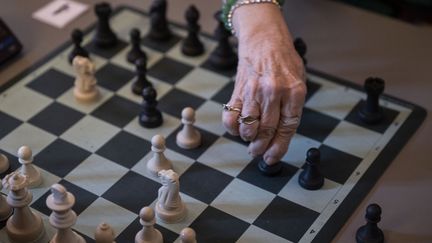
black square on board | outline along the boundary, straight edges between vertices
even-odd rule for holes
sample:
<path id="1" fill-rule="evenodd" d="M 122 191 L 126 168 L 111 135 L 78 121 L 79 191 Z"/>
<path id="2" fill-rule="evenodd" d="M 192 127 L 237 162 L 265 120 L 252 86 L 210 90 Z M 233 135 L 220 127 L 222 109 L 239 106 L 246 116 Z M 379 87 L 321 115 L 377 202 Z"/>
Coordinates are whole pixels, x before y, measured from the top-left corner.
<path id="1" fill-rule="evenodd" d="M 30 82 L 27 86 L 34 90 L 39 92 L 52 98 L 57 98 L 74 85 L 74 77 L 68 75 L 62 72 L 58 71 L 54 69 L 49 69 L 42 74 L 34 80 Z"/>
<path id="2" fill-rule="evenodd" d="M 19 126 L 22 122 L 19 120 L 5 113 L 0 111 L 0 125 L 1 123 L 0 130 L 0 139 L 1 139 L 12 131 Z"/>
<path id="3" fill-rule="evenodd" d="M 148 75 L 158 79 L 162 81 L 173 85 L 177 83 L 181 79 L 189 73 L 193 68 L 192 66 L 186 64 L 170 58 L 164 57 L 148 69 Z"/>
<path id="4" fill-rule="evenodd" d="M 208 206 L 192 223 L 190 227 L 195 230 L 197 242 L 216 243 L 224 243 L 237 242 L 238 240 L 248 228 L 250 224 L 239 219 L 218 209 Z"/>
<path id="5" fill-rule="evenodd" d="M 207 70 L 209 70 L 218 74 L 223 75 L 228 77 L 232 77 L 236 74 L 237 68 L 237 64 L 234 68 L 228 69 L 224 69 L 224 70 L 216 68 L 217 67 L 212 66 L 209 60 L 207 60 L 200 66 L 203 68 Z"/>
<path id="6" fill-rule="evenodd" d="M 184 91 L 174 88 L 161 98 L 158 103 L 158 108 L 162 111 L 178 118 L 181 118 L 181 114 L 182 110 L 186 107 L 190 107 L 196 110 L 205 102 L 205 99 L 199 97 Z"/>
<path id="7" fill-rule="evenodd" d="M 100 148 L 96 153 L 110 160 L 128 168 L 131 168 L 151 150 L 151 144 L 147 141 L 124 131 L 121 131 Z"/>
<path id="8" fill-rule="evenodd" d="M 122 67 L 120 67 L 111 63 L 108 63 L 105 65 L 97 71 L 95 75 L 98 82 L 98 85 L 112 91 L 116 91 L 122 87 L 127 83 L 132 80 L 132 79 L 135 75 L 134 73 Z"/>
<path id="9" fill-rule="evenodd" d="M 380 133 L 384 133 L 391 124 L 393 123 L 394 119 L 398 116 L 399 112 L 395 110 L 385 107 L 381 106 L 383 113 L 383 118 L 379 123 L 375 124 L 367 124 L 362 121 L 359 117 L 358 113 L 360 109 L 366 105 L 366 101 L 364 100 L 360 100 L 347 116 L 345 120 L 360 126 Z"/>
<path id="10" fill-rule="evenodd" d="M 310 109 L 305 107 L 303 110 L 303 112 L 300 124 L 297 130 L 297 133 L 320 142 L 324 141 L 327 137 L 334 129 L 340 121 L 336 119 L 324 114 Z"/>
<path id="11" fill-rule="evenodd" d="M 211 98 L 212 100 L 217 102 L 221 104 L 225 104 L 229 102 L 233 91 L 234 89 L 234 82 L 228 82 L 222 89 Z"/>
<path id="12" fill-rule="evenodd" d="M 30 119 L 28 122 L 42 129 L 54 134 L 58 136 L 60 135 L 71 127 L 85 115 L 60 103 L 54 102 L 37 114 Z"/>
<path id="13" fill-rule="evenodd" d="M 306 85 L 307 88 L 306 101 L 310 99 L 313 95 L 314 94 L 321 88 L 321 85 L 317 83 L 313 82 L 309 80 L 307 80 Z"/>
<path id="14" fill-rule="evenodd" d="M 107 101 L 92 112 L 92 115 L 111 124 L 122 128 L 125 126 L 136 117 L 137 117 L 140 111 L 140 105 L 139 105 L 122 97 L 115 95 Z"/>
<path id="15" fill-rule="evenodd" d="M 177 134 L 183 127 L 182 125 L 173 132 L 166 138 L 166 146 L 171 149 L 186 156 L 195 160 L 199 158 L 219 137 L 219 136 L 213 134 L 205 130 L 195 127 L 199 132 L 200 132 L 202 141 L 200 146 L 194 149 L 184 149 L 179 147 L 176 142 L 176 138 Z"/>
<path id="16" fill-rule="evenodd" d="M 225 132 L 223 136 L 224 137 L 231 140 L 232 141 L 242 144 L 246 146 L 247 146 L 251 143 L 250 142 L 242 140 L 243 139 L 239 136 L 236 136 L 232 135 L 227 132 Z"/>
<path id="17" fill-rule="evenodd" d="M 75 203 L 72 208 L 78 216 L 80 214 L 98 198 L 98 196 L 66 180 L 62 179 L 58 184 L 60 184 L 64 186 L 68 192 L 72 193 L 75 197 Z M 46 205 L 46 199 L 51 193 L 50 189 L 32 204 L 31 207 L 48 216 L 53 212 Z"/>
<path id="18" fill-rule="evenodd" d="M 237 177 L 242 180 L 275 194 L 279 193 L 280 191 L 296 173 L 298 169 L 296 167 L 286 163 L 283 163 L 283 167 L 281 172 L 274 176 L 269 177 L 262 174 L 261 173 L 258 168 L 258 162 L 263 159 L 260 157 L 256 157 L 249 163 Z"/>
<path id="19" fill-rule="evenodd" d="M 142 207 L 149 205 L 157 198 L 158 194 L 158 190 L 162 185 L 133 171 L 129 171 L 109 189 L 102 195 L 102 197 L 112 202 L 137 214 L 138 214 Z"/>
<path id="20" fill-rule="evenodd" d="M 91 153 L 68 142 L 61 139 L 57 139 L 52 143 L 35 156 L 34 163 L 38 166 L 62 178 L 72 171 L 77 166 L 88 157 L 89 157 Z"/>
<path id="21" fill-rule="evenodd" d="M 355 156 L 330 147 L 323 144 L 319 148 L 321 156 L 319 167 L 322 175 L 326 178 L 341 184 L 344 184 L 348 178 L 354 171 L 360 163 L 362 159 Z"/>
<path id="22" fill-rule="evenodd" d="M 253 224 L 274 234 L 293 242 L 298 242 L 319 215 L 319 213 L 277 196 L 272 201 L 255 221 Z"/>
<path id="23" fill-rule="evenodd" d="M 114 56 L 123 50 L 128 44 L 125 42 L 119 39 L 118 38 L 118 42 L 115 46 L 108 48 L 102 48 L 97 46 L 93 44 L 93 42 L 88 43 L 84 48 L 90 52 L 95 54 L 101 57 L 108 59 L 112 58 Z"/>
<path id="24" fill-rule="evenodd" d="M 217 170 L 200 163 L 196 162 L 191 166 L 181 175 L 180 180 L 180 191 L 192 197 L 208 204 L 210 204 L 225 188 L 233 179 L 232 177 Z"/>
<path id="25" fill-rule="evenodd" d="M 173 35 L 169 40 L 165 41 L 155 41 L 146 36 L 142 39 L 142 44 L 147 47 L 151 49 L 153 49 L 160 52 L 165 53 L 177 44 L 181 39 L 180 37 L 174 34 Z"/>
<path id="26" fill-rule="evenodd" d="M 138 217 L 118 235 L 116 239 L 116 242 L 134 242 L 135 240 L 135 235 L 144 227 L 140 224 L 139 217 Z M 178 237 L 179 235 L 157 224 L 154 224 L 155 228 L 159 230 L 161 233 L 163 237 L 163 242 L 166 243 L 171 243 L 175 241 Z"/>

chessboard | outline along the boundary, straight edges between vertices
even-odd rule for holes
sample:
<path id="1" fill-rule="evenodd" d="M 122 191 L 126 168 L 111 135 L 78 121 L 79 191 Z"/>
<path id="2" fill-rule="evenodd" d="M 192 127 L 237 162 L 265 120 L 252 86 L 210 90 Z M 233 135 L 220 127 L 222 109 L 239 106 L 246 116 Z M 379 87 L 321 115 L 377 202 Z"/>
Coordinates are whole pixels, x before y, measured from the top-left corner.
<path id="1" fill-rule="evenodd" d="M 426 113 L 421 107 L 384 94 L 379 100 L 386 118 L 377 125 L 365 125 L 357 116 L 358 109 L 365 103 L 366 95 L 360 86 L 308 68 L 308 93 L 300 126 L 283 160 L 283 171 L 276 177 L 267 177 L 260 174 L 257 168 L 259 158 L 251 158 L 247 152 L 247 143 L 226 133 L 221 123 L 222 104 L 229 100 L 234 84 L 235 70 L 219 71 L 208 63 L 209 53 L 216 47 L 216 42 L 210 35 L 200 34 L 206 52 L 198 57 L 186 57 L 180 50 L 182 40 L 188 32 L 181 24 L 169 23 L 175 36 L 166 42 L 155 42 L 143 37 L 142 46 L 148 57 L 148 78 L 158 92 L 158 107 L 162 112 L 164 121 L 161 127 L 150 129 L 140 126 L 138 120 L 142 98 L 130 92 L 135 76 L 135 67 L 126 61 L 126 54 L 130 50 L 129 35 L 131 28 L 137 28 L 145 35 L 149 30 L 148 14 L 129 7 L 120 7 L 113 12 L 110 25 L 121 41 L 114 48 L 103 50 L 92 47 L 91 40 L 95 30 L 93 25 L 85 31 L 84 44 L 96 66 L 96 76 L 102 99 L 87 106 L 74 101 L 73 90 L 75 74 L 67 59 L 72 46 L 69 41 L 29 69 L 23 72 L 0 89 L 0 152 L 5 154 L 11 163 L 9 172 L 18 168 L 17 151 L 20 146 L 27 145 L 33 150 L 35 166 L 41 169 L 44 184 L 32 190 L 33 198 L 31 208 L 42 215 L 49 237 L 55 232 L 48 222 L 49 210 L 45 203 L 52 184 L 61 183 L 77 198 L 73 209 L 78 216 L 74 229 L 89 242 L 94 242 L 94 231 L 101 222 L 106 222 L 112 226 L 116 234 L 116 243 L 133 242 L 135 235 L 141 228 L 138 215 L 143 206 L 154 207 L 161 181 L 146 174 L 146 163 L 151 156 L 151 137 L 159 133 L 166 138 L 166 156 L 173 161 L 174 170 L 180 175 L 180 192 L 188 210 L 186 218 L 178 224 L 166 224 L 158 221 L 156 228 L 162 232 L 165 242 L 179 242 L 179 231 L 188 226 L 196 231 L 198 242 L 330 242 L 384 171 L 423 121 Z M 304 165 L 307 150 L 313 147 L 319 148 L 321 155 L 320 169 L 325 178 L 324 187 L 315 191 L 306 190 L 298 185 L 298 177 Z M 191 107 L 196 110 L 196 126 L 202 134 L 202 144 L 198 149 L 184 150 L 176 146 L 176 134 L 181 128 L 181 112 L 184 107 Z M 4 227 L 0 232 L 0 243 L 9 242 Z"/>

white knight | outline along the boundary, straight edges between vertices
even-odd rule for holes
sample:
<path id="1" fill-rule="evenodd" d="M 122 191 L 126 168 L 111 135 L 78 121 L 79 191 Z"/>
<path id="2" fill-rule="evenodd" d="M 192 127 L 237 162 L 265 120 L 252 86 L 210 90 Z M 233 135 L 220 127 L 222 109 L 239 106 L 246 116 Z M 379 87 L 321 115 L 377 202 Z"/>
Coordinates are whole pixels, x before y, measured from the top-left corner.
<path id="1" fill-rule="evenodd" d="M 89 58 L 77 56 L 73 60 L 73 66 L 76 73 L 75 85 L 74 92 L 74 96 L 77 101 L 85 103 L 91 102 L 96 100 L 99 96 L 99 92 L 97 88 L 97 81 L 95 77 L 95 66 L 93 62 Z"/>

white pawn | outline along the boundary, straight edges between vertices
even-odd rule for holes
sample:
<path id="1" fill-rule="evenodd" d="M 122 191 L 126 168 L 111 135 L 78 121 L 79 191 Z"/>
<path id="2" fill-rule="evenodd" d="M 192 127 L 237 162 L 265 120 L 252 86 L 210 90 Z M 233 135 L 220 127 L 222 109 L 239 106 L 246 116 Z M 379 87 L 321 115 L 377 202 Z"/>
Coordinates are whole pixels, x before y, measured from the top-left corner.
<path id="1" fill-rule="evenodd" d="M 113 230 L 110 225 L 104 222 L 100 224 L 99 224 L 95 232 L 95 239 L 96 243 L 115 243 L 114 238 L 115 240 L 115 234 Z"/>
<path id="2" fill-rule="evenodd" d="M 188 228 L 184 228 L 180 233 L 180 243 L 197 243 L 196 239 L 196 235 L 195 231 L 191 228 L 187 227 Z"/>
<path id="3" fill-rule="evenodd" d="M 181 131 L 177 134 L 176 138 L 176 142 L 178 146 L 184 149 L 192 149 L 196 148 L 201 145 L 201 135 L 199 132 L 193 125 L 195 121 L 195 112 L 192 108 L 188 107 L 187 107 L 182 110 L 182 119 L 183 127 Z"/>
<path id="4" fill-rule="evenodd" d="M 8 158 L 3 154 L 0 153 L 0 173 L 4 173 L 5 172 L 9 169 L 10 165 Z"/>
<path id="5" fill-rule="evenodd" d="M 148 207 L 145 207 L 140 210 L 140 222 L 143 227 L 136 235 L 135 239 L 135 243 L 162 243 L 163 239 L 162 235 L 159 230 L 158 230 L 154 228 L 155 220 L 155 214 L 152 208 Z"/>
<path id="6" fill-rule="evenodd" d="M 47 197 L 46 202 L 47 207 L 53 211 L 49 217 L 49 221 L 52 226 L 57 229 L 57 233 L 53 237 L 49 243 L 85 243 L 83 237 L 72 231 L 72 226 L 75 224 L 77 216 L 75 212 L 71 209 L 75 203 L 75 197 L 69 192 L 63 186 L 59 184 L 55 184 L 51 186 L 51 194 Z"/>
<path id="7" fill-rule="evenodd" d="M 97 81 L 95 77 L 95 66 L 93 62 L 88 58 L 80 56 L 75 56 L 72 63 L 76 74 L 75 85 L 73 93 L 75 98 L 78 102 L 87 103 L 97 100 L 99 96 L 99 92 L 97 88 Z"/>
<path id="8" fill-rule="evenodd" d="M 32 164 L 33 160 L 33 157 L 31 149 L 27 146 L 23 146 L 19 148 L 18 153 L 18 158 L 19 162 L 23 165 L 20 168 L 20 173 L 27 176 L 28 178 L 28 186 L 29 188 L 33 188 L 39 186 L 42 182 L 42 177 L 38 168 L 37 168 Z"/>
<path id="9" fill-rule="evenodd" d="M 8 219 L 12 214 L 12 209 L 8 203 L 7 202 L 5 198 L 1 193 L 0 195 L 0 222 L 2 222 Z M 3 188 L 1 182 L 0 184 L 0 190 Z"/>
<path id="10" fill-rule="evenodd" d="M 156 203 L 155 209 L 157 218 L 165 223 L 169 224 L 176 223 L 184 219 L 186 215 L 186 208 L 180 196 L 179 182 L 179 178 L 178 174 L 171 170 L 163 170 L 159 172 L 159 176 L 161 180 L 162 186 L 158 191 L 158 199 Z"/>
<path id="11" fill-rule="evenodd" d="M 165 145 L 165 140 L 163 136 L 159 135 L 154 135 L 156 136 L 153 136 L 151 141 L 152 145 L 151 150 L 153 151 L 153 155 L 151 159 L 148 161 L 147 165 L 147 169 L 150 174 L 156 177 L 157 176 L 159 171 L 164 170 L 172 169 L 172 164 L 170 160 L 165 157 L 164 152 L 166 148 Z"/>

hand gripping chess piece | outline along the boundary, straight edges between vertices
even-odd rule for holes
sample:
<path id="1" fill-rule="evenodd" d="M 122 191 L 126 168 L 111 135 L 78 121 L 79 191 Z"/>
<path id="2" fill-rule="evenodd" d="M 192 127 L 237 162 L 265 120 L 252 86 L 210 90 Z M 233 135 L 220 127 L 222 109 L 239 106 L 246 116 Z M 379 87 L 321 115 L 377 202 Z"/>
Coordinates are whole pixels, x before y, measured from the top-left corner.
<path id="1" fill-rule="evenodd" d="M 176 142 L 178 146 L 184 149 L 192 149 L 196 148 L 201 145 L 201 135 L 197 129 L 192 125 L 195 121 L 195 112 L 192 108 L 188 107 L 187 107 L 182 110 L 182 119 L 183 127 L 181 131 L 177 134 L 176 138 Z"/>
<path id="2" fill-rule="evenodd" d="M 75 56 L 73 60 L 73 66 L 76 73 L 75 86 L 73 92 L 74 96 L 78 102 L 89 103 L 95 101 L 99 96 L 99 92 L 97 88 L 97 81 L 95 77 L 95 66 L 93 62 L 88 58 L 79 56 Z"/>
<path id="3" fill-rule="evenodd" d="M 27 179 L 29 188 L 33 188 L 39 186 L 42 182 L 43 180 L 39 170 L 33 164 L 33 157 L 31 149 L 27 146 L 23 146 L 19 148 L 18 153 L 18 157 L 19 163 L 23 164 L 22 165 L 20 169 L 20 173 L 28 177 Z"/>
<path id="4" fill-rule="evenodd" d="M 163 170 L 158 173 L 161 180 L 162 186 L 158 192 L 158 199 L 156 205 L 156 214 L 157 218 L 164 222 L 169 224 L 176 223 L 184 219 L 186 215 L 186 208 L 180 196 L 179 185 L 179 178 L 178 174 L 171 170 Z"/>
<path id="5" fill-rule="evenodd" d="M 28 183 L 27 176 L 23 175 L 16 171 L 5 177 L 2 181 L 3 186 L 10 191 L 7 198 L 7 202 L 14 210 L 13 215 L 8 220 L 6 226 L 6 232 L 11 242 L 16 243 L 26 243 L 41 242 L 45 235 L 45 231 L 41 216 L 38 214 L 31 211 L 29 205 L 32 200 L 32 193 L 27 189 Z"/>
<path id="6" fill-rule="evenodd" d="M 75 203 L 75 197 L 69 192 L 60 184 L 55 184 L 51 186 L 51 195 L 47 196 L 46 203 L 47 207 L 53 211 L 49 217 L 49 221 L 52 226 L 57 229 L 57 233 L 53 237 L 49 243 L 85 243 L 83 237 L 74 232 L 71 227 L 75 224 L 77 216 L 75 212 L 71 209 Z"/>
<path id="7" fill-rule="evenodd" d="M 153 136 L 151 141 L 152 145 L 151 150 L 153 151 L 153 155 L 151 159 L 148 161 L 147 165 L 147 169 L 149 173 L 153 176 L 158 176 L 158 172 L 162 170 L 166 170 L 174 168 L 172 166 L 172 165 L 171 161 L 165 157 L 164 152 L 166 148 L 165 147 L 165 138 L 161 135 L 156 135 L 154 136 Z"/>
<path id="8" fill-rule="evenodd" d="M 115 234 L 111 226 L 108 224 L 104 222 L 100 224 L 99 224 L 95 232 L 95 239 L 96 243 L 115 243 Z"/>
<path id="9" fill-rule="evenodd" d="M 148 207 L 145 207 L 140 210 L 139 218 L 140 216 L 140 222 L 143 227 L 136 235 L 135 238 L 135 243 L 163 243 L 163 237 L 159 230 L 155 229 L 154 226 L 155 222 L 156 222 L 155 218 L 155 214 L 152 208 Z"/>

